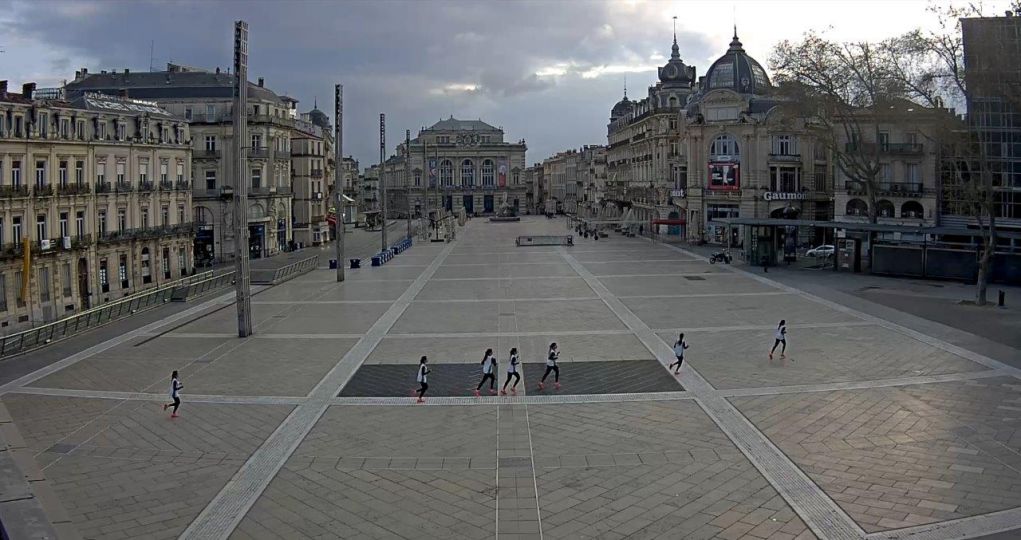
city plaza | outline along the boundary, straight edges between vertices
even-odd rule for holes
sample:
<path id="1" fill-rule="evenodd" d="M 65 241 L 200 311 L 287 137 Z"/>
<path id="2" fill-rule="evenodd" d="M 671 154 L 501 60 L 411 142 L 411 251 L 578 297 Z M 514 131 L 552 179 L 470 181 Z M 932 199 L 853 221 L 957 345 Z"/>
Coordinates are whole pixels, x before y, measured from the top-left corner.
<path id="1" fill-rule="evenodd" d="M 238 339 L 233 292 L 206 299 L 82 350 L 73 339 L 53 346 L 67 355 L 0 386 L 2 401 L 54 496 L 83 538 L 873 538 L 966 538 L 1001 532 L 1021 525 L 1021 455 L 1018 450 L 1021 391 L 1017 368 L 947 342 L 908 315 L 892 322 L 733 266 L 711 264 L 693 251 L 612 233 L 599 241 L 576 238 L 573 246 L 515 247 L 517 235 L 571 235 L 565 220 L 530 216 L 515 224 L 470 220 L 451 243 L 420 242 L 383 266 L 348 270 L 343 284 L 325 267 L 290 281 L 253 291 L 254 336 Z M 521 351 L 523 379 L 516 396 L 473 396 L 484 349 L 497 351 L 502 386 L 510 347 Z M 536 388 L 550 342 L 559 343 L 562 388 Z M 163 410 L 171 370 L 179 370 L 183 386 L 181 416 L 173 420 Z M 424 404 L 414 402 L 416 368 L 422 354 L 430 358 L 430 389 Z M 790 327 L 786 359 L 767 357 L 780 318 Z M 682 331 L 690 347 L 679 378 L 665 367 L 675 360 L 671 346 Z M 1016 348 L 999 360 L 1018 360 Z"/>

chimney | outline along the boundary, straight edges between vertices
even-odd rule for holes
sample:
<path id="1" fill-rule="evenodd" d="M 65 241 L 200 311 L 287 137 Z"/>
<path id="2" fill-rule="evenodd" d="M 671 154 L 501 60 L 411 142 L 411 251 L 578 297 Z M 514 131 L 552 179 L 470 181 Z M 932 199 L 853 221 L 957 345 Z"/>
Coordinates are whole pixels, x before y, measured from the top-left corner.
<path id="1" fill-rule="evenodd" d="M 23 84 L 22 91 L 22 95 L 25 99 L 29 99 L 29 100 L 33 99 L 33 95 L 36 88 L 36 83 L 32 82 L 33 83 L 27 83 Z"/>
<path id="2" fill-rule="evenodd" d="M 88 69 L 84 67 L 81 70 L 81 72 L 83 76 L 88 75 Z"/>
<path id="3" fill-rule="evenodd" d="M 0 98 L 5 98 L 7 97 L 8 87 L 8 81 L 6 80 L 0 80 Z"/>
<path id="4" fill-rule="evenodd" d="M 126 89 L 121 89 L 119 92 L 120 97 L 125 98 L 125 99 L 129 98 L 129 93 L 128 89 L 124 88 Z"/>
<path id="5" fill-rule="evenodd" d="M 216 74 L 220 74 L 220 67 L 217 67 L 215 71 Z"/>
<path id="6" fill-rule="evenodd" d="M 263 77 L 259 77 L 258 80 L 258 86 L 260 87 L 264 87 L 264 79 Z"/>

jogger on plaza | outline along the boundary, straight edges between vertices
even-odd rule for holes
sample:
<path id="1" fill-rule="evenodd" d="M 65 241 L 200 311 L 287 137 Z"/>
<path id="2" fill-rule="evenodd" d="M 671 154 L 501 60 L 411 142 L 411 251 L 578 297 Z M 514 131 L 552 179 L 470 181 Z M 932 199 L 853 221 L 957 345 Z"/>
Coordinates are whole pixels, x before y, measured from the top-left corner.
<path id="1" fill-rule="evenodd" d="M 519 362 L 518 353 L 516 348 L 512 348 L 510 351 L 510 355 L 508 363 L 507 373 L 507 377 L 501 391 L 502 396 L 506 394 L 507 385 L 513 376 L 515 382 L 511 388 L 511 393 L 516 395 L 516 386 L 520 380 L 520 376 L 518 372 L 518 368 Z"/>
<path id="2" fill-rule="evenodd" d="M 676 362 L 672 363 L 668 366 L 668 369 L 673 367 L 675 365 L 677 366 L 674 372 L 677 375 L 682 366 L 684 357 L 684 350 L 688 348 L 687 344 L 684 340 L 684 335 L 682 332 L 672 348 L 676 358 Z"/>
<path id="3" fill-rule="evenodd" d="M 179 395 L 180 390 L 183 389 L 183 385 L 178 378 L 178 371 L 173 370 L 172 375 L 170 395 L 174 402 L 162 404 L 164 412 L 169 407 L 173 407 L 171 418 L 175 418 L 178 417 L 177 411 L 181 403 Z"/>
<path id="4" fill-rule="evenodd" d="M 475 396 L 479 396 L 480 390 L 487 380 L 489 381 L 491 394 L 496 394 L 495 386 L 496 380 L 495 372 L 497 363 L 494 355 L 492 349 L 487 349 L 481 364 L 482 366 L 483 376 L 477 387 L 474 391 Z"/>
<path id="5" fill-rule="evenodd" d="M 778 325 L 775 335 L 775 339 L 774 344 L 769 353 L 769 358 L 773 359 L 773 354 L 778 345 L 782 344 L 781 353 L 781 359 L 785 358 L 786 340 L 786 320 L 781 320 Z"/>
<path id="6" fill-rule="evenodd" d="M 539 383 L 539 388 L 540 390 L 544 388 L 544 382 L 550 373 L 554 373 L 555 379 L 555 386 L 558 390 L 560 388 L 559 377 L 559 369 L 557 362 L 559 355 L 559 351 L 555 342 L 550 345 L 546 363 L 546 369 Z"/>
<path id="7" fill-rule="evenodd" d="M 420 383 L 420 388 L 418 392 L 418 397 L 417 402 L 421 403 L 428 388 L 427 376 L 430 371 L 427 366 L 427 356 L 423 355 L 420 360 L 420 365 L 417 376 L 417 382 Z"/>

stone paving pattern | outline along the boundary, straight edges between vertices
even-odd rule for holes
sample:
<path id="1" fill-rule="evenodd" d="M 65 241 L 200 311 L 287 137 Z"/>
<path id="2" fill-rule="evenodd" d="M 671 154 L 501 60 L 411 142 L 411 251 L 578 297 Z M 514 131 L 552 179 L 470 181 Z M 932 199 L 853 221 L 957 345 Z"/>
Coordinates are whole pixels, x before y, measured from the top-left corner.
<path id="1" fill-rule="evenodd" d="M 562 221 L 527 218 L 518 223 L 471 222 L 454 244 L 420 243 L 384 267 L 349 270 L 342 285 L 324 268 L 254 295 L 255 337 L 237 340 L 234 306 L 212 303 L 206 313 L 127 341 L 29 383 L 33 390 L 70 389 L 84 397 L 59 397 L 12 392 L 0 396 L 78 529 L 87 538 L 166 538 L 179 536 L 201 513 L 292 411 L 292 406 L 266 404 L 271 396 L 285 396 L 326 410 L 268 475 L 266 487 L 223 536 L 251 538 L 813 538 L 805 508 L 792 508 L 781 484 L 770 484 L 756 455 L 749 458 L 702 407 L 717 389 L 742 389 L 729 402 L 866 532 L 885 531 L 1021 507 L 1021 382 L 944 349 L 669 247 L 617 235 L 567 248 L 513 246 L 518 234 L 571 234 Z M 526 404 L 513 398 L 411 405 L 418 357 L 426 353 L 431 359 L 430 396 L 467 396 L 481 376 L 479 362 L 486 347 L 497 351 L 502 386 L 509 348 L 518 347 L 525 372 L 518 394 L 535 396 L 549 342 L 560 344 L 563 389 L 546 386 L 541 404 Z M 649 337 L 622 322 L 628 309 L 669 347 L 681 331 L 690 345 L 681 378 L 673 377 L 647 345 Z M 168 374 L 177 368 L 185 385 L 182 417 L 171 422 L 153 401 L 107 395 L 107 391 L 167 394 Z M 781 317 L 789 323 L 788 358 L 768 361 L 773 329 Z M 323 395 L 401 397 L 379 405 L 332 405 Z M 936 375 L 951 381 L 877 388 L 885 379 Z M 586 402 L 584 395 L 638 394 L 625 402 Z M 189 403 L 188 394 L 208 394 L 234 403 Z M 832 384 L 811 393 L 783 388 L 807 384 Z M 627 308 L 599 298 L 600 283 Z M 314 389 L 330 374 L 345 373 L 329 388 Z M 845 390 L 838 385 L 865 381 L 865 389 Z M 416 296 L 400 298 L 412 286 L 422 287 Z M 392 326 L 376 323 L 390 310 Z"/>

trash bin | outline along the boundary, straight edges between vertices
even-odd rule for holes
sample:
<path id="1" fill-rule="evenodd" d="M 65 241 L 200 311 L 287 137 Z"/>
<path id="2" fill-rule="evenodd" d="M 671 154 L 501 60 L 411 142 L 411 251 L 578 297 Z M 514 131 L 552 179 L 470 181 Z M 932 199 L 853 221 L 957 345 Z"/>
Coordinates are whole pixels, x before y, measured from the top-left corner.
<path id="1" fill-rule="evenodd" d="M 380 266 L 381 264 L 381 257 L 380 255 L 376 255 L 371 258 L 371 266 L 376 267 Z"/>
<path id="2" fill-rule="evenodd" d="M 350 260 L 350 268 L 352 269 L 356 269 L 360 268 L 361 259 L 357 258 L 353 258 L 351 259 Z"/>
<path id="3" fill-rule="evenodd" d="M 333 270 L 337 269 L 337 259 L 329 259 L 329 269 Z"/>

